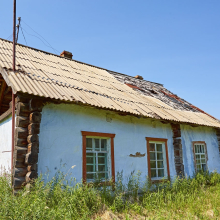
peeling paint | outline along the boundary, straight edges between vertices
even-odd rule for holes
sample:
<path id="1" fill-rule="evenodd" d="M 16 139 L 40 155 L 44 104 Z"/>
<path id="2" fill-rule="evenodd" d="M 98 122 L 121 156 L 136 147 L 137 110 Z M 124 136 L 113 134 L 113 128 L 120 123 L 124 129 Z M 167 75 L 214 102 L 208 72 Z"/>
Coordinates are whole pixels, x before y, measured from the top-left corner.
<path id="1" fill-rule="evenodd" d="M 131 154 L 128 156 L 133 157 L 143 157 L 147 154 L 146 153 L 142 154 L 140 152 L 136 152 L 136 154 Z"/>
<path id="2" fill-rule="evenodd" d="M 43 107 L 39 138 L 40 148 L 38 166 L 39 173 L 45 174 L 49 169 L 49 175 L 51 179 L 59 169 L 66 174 L 71 172 L 71 177 L 75 177 L 77 182 L 82 180 L 82 140 L 81 131 L 86 131 L 108 133 L 115 133 L 114 144 L 115 168 L 116 173 L 123 171 L 125 179 L 130 175 L 132 171 L 140 171 L 144 179 L 148 174 L 148 169 L 147 158 L 146 137 L 163 138 L 168 140 L 168 150 L 170 174 L 172 180 L 176 175 L 174 160 L 173 133 L 170 124 L 163 124 L 158 120 L 154 120 L 153 125 L 151 119 L 147 119 L 130 116 L 121 116 L 104 110 L 100 110 L 88 107 L 87 108 L 71 104 L 63 104 L 57 105 L 53 104 L 49 104 Z M 186 175 L 192 176 L 194 171 L 194 167 L 192 147 L 192 141 L 205 141 L 207 145 L 208 157 L 208 167 L 210 171 L 216 170 L 220 172 L 220 161 L 217 138 L 214 129 L 202 126 L 194 127 L 186 125 L 181 125 L 181 132 L 183 161 Z M 106 121 L 106 115 L 110 114 L 113 119 L 110 123 Z M 74 169 L 70 168 L 74 165 Z M 57 166 L 57 170 L 53 169 Z M 140 158 L 137 161 L 136 157 Z"/>
<path id="3" fill-rule="evenodd" d="M 170 171 L 171 177 L 175 176 L 173 143 L 171 126 L 168 124 L 163 124 L 155 120 L 156 129 L 154 128 L 150 119 L 146 119 L 129 116 L 121 116 L 108 111 L 82 107 L 76 105 L 66 104 L 54 105 L 56 104 L 47 104 L 42 111 L 42 117 L 39 136 L 40 148 L 38 166 L 39 173 L 45 174 L 48 166 L 50 178 L 54 176 L 57 170 L 54 170 L 54 167 L 61 168 L 64 173 L 71 172 L 71 176 L 76 178 L 77 181 L 81 181 L 82 175 L 82 140 L 81 131 L 86 131 L 108 133 L 115 133 L 114 144 L 115 168 L 115 173 L 123 171 L 124 179 L 126 179 L 130 175 L 132 171 L 140 171 L 144 179 L 148 174 L 147 153 L 147 148 L 146 137 L 164 138 L 168 140 L 168 147 L 170 166 Z M 127 156 L 132 152 L 140 152 L 140 154 L 144 154 L 146 155 L 138 158 Z M 113 118 L 112 123 L 106 122 L 106 114 L 110 113 Z M 61 161 L 66 163 L 65 167 L 62 166 Z M 69 169 L 74 165 L 76 165 L 74 169 Z"/>

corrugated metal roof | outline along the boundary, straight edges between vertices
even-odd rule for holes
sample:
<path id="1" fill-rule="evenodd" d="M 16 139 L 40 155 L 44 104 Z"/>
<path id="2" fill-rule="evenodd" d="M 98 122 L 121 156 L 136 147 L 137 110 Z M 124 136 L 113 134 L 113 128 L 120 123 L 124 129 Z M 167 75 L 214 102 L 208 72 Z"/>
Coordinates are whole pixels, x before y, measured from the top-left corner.
<path id="1" fill-rule="evenodd" d="M 220 123 L 216 120 L 203 113 L 179 110 L 173 108 L 160 100 L 156 98 L 143 95 L 117 80 L 114 76 L 104 69 L 99 68 L 79 62 L 61 57 L 21 45 L 17 45 L 16 50 L 16 69 L 19 70 L 15 73 L 11 71 L 12 63 L 12 43 L 4 40 L 0 39 L 0 67 L 7 69 L 7 79 L 9 80 L 14 92 L 21 92 L 49 98 L 67 101 L 76 101 L 102 108 L 114 110 L 153 118 L 204 125 L 214 127 L 220 127 Z"/>

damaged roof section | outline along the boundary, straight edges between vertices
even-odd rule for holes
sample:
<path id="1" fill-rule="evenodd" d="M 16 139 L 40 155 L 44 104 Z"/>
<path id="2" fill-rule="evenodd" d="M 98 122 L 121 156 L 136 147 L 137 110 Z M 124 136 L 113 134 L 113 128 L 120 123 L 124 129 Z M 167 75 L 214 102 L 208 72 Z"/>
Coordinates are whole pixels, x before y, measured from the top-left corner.
<path id="1" fill-rule="evenodd" d="M 0 39 L 0 72 L 9 87 L 10 85 L 14 92 L 22 92 L 48 98 L 71 102 L 78 102 L 100 108 L 106 109 L 147 117 L 172 121 L 189 123 L 209 126 L 214 127 L 220 127 L 220 123 L 215 119 L 195 109 L 190 108 L 190 104 L 185 101 L 180 105 L 179 100 L 166 94 L 172 94 L 160 84 L 149 82 L 142 80 L 133 78 L 133 80 L 140 80 L 136 84 L 127 76 L 120 79 L 119 74 L 97 67 L 77 61 L 69 59 L 52 54 L 22 45 L 18 44 L 16 48 L 16 72 L 12 72 L 12 42 Z"/>
<path id="2" fill-rule="evenodd" d="M 141 94 L 159 99 L 160 100 L 173 108 L 177 110 L 183 110 L 195 112 L 200 112 L 205 114 L 218 121 L 220 121 L 199 108 L 195 106 L 183 99 L 178 96 L 167 89 L 161 84 L 144 80 L 140 80 L 136 77 L 134 77 L 119 73 L 111 71 L 107 71 L 111 74 L 119 81 L 125 84 Z"/>
<path id="3" fill-rule="evenodd" d="M 156 98 L 160 100 L 168 105 L 173 108 L 179 110 L 183 110 L 195 112 L 202 112 L 197 108 L 190 103 L 174 94 L 170 91 L 165 88 L 162 84 L 157 83 L 144 80 L 137 79 L 137 78 L 126 75 L 111 71 L 108 72 L 113 75 L 119 81 L 125 84 L 140 93 L 144 95 Z"/>

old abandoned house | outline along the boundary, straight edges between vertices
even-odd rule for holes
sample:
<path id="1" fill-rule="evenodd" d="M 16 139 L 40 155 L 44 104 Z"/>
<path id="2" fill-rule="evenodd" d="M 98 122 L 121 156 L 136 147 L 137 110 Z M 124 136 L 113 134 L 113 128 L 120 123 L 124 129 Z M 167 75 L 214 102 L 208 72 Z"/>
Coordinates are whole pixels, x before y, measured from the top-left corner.
<path id="1" fill-rule="evenodd" d="M 48 171 L 51 178 L 57 171 L 61 164 L 65 164 L 64 172 L 75 166 L 72 172 L 77 181 L 92 181 L 97 178 L 106 179 L 115 178 L 116 173 L 122 171 L 126 177 L 133 171 L 140 171 L 143 176 L 149 176 L 152 181 L 158 181 L 164 178 L 173 178 L 177 175 L 186 175 L 191 176 L 195 171 L 206 170 L 220 172 L 220 124 L 218 120 L 169 91 L 160 84 L 147 81 L 140 76 L 133 77 L 73 60 L 71 53 L 64 51 L 60 56 L 56 55 L 18 44 L 16 48 L 16 71 L 12 72 L 12 42 L 0 38 L 0 71 L 1 75 L 0 102 L 0 164 L 2 169 L 13 170 L 13 188 L 17 189 L 39 175 Z M 16 114 L 14 138 L 12 136 L 12 116 L 11 97 L 12 91 L 16 96 L 15 110 Z M 12 137 L 15 141 L 14 150 L 12 146 Z"/>

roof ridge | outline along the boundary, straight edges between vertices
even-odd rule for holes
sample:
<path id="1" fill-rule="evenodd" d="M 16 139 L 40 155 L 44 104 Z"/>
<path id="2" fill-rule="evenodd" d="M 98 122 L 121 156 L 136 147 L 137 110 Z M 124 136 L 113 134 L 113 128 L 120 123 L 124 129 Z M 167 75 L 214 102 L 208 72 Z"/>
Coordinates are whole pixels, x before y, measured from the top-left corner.
<path id="1" fill-rule="evenodd" d="M 97 68 L 104 70 L 105 70 L 110 74 L 112 74 L 108 72 L 110 72 L 126 76 L 131 77 L 137 80 L 135 77 L 125 74 L 110 70 L 109 70 L 105 68 L 94 65 L 80 61 L 79 60 L 71 59 L 72 61 L 73 61 L 83 64 L 91 66 Z M 29 48 L 35 50 L 51 55 L 57 56 L 57 57 L 70 60 L 70 59 L 66 58 L 67 57 L 62 57 L 59 55 L 46 51 L 32 47 L 18 43 L 16 44 L 27 48 Z M 159 83 L 149 81 L 142 79 L 144 80 L 140 80 L 143 81 L 149 82 L 152 83 L 158 84 L 162 86 L 164 85 Z M 6 39 L 0 38 L 0 40 L 7 41 L 5 42 L 14 43 L 11 41 Z"/>

